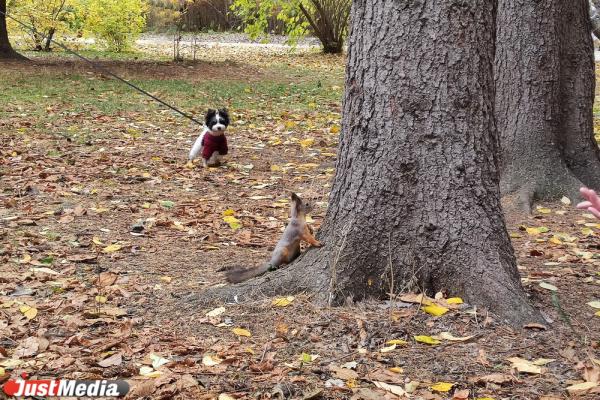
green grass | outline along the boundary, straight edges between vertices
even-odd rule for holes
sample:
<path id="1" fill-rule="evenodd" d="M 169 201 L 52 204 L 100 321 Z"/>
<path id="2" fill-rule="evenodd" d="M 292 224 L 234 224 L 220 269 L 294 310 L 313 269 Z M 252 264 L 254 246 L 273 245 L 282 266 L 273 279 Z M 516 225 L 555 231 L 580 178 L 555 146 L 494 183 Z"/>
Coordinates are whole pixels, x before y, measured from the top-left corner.
<path id="1" fill-rule="evenodd" d="M 245 81 L 235 76 L 228 77 L 226 71 L 220 79 L 191 82 L 180 79 L 133 79 L 132 82 L 169 103 L 188 112 L 200 114 L 209 106 L 226 105 L 234 109 L 250 112 L 266 112 L 277 113 L 310 111 L 323 104 L 339 103 L 341 99 L 341 72 L 338 76 L 295 66 L 275 66 L 266 71 L 259 80 Z M 84 112 L 97 114 L 116 115 L 126 112 L 148 113 L 164 107 L 122 83 L 111 79 L 100 79 L 94 74 L 84 75 L 80 70 L 72 75 L 67 67 L 63 72 L 58 66 L 49 71 L 41 68 L 40 72 L 30 68 L 22 72 L 13 69 L 0 71 L 0 90 L 3 94 L 3 105 L 0 109 L 0 119 L 25 113 L 31 117 L 36 125 L 41 125 L 59 118 L 66 113 Z"/>

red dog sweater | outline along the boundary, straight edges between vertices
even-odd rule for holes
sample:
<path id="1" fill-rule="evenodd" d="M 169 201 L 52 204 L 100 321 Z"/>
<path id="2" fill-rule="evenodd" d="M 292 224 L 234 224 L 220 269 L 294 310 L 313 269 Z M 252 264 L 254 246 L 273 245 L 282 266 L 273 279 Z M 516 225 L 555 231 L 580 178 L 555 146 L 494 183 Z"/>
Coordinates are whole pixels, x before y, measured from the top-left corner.
<path id="1" fill-rule="evenodd" d="M 203 138 L 202 144 L 203 146 L 202 157 L 207 160 L 210 158 L 215 151 L 222 155 L 226 155 L 228 152 L 227 141 L 225 135 L 221 135 L 217 136 L 210 134 L 208 131 Z"/>

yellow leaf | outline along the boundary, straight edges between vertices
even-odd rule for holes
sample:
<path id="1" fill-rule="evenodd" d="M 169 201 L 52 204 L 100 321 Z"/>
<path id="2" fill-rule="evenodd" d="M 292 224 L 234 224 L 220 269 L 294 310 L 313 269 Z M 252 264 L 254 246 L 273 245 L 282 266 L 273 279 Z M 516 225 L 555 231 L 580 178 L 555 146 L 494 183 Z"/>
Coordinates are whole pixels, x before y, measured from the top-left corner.
<path id="1" fill-rule="evenodd" d="M 594 314 L 594 315 L 600 317 L 600 311 L 599 311 Z"/>
<path id="2" fill-rule="evenodd" d="M 117 244 L 113 244 L 106 246 L 103 250 L 104 253 L 112 253 L 117 251 L 121 249 L 122 247 L 121 245 Z"/>
<path id="3" fill-rule="evenodd" d="M 437 305 L 438 304 L 432 304 L 422 307 L 422 310 L 431 315 L 438 316 L 439 316 L 443 315 L 449 311 L 449 309 L 445 307 Z"/>
<path id="4" fill-rule="evenodd" d="M 434 391 L 441 392 L 449 392 L 452 388 L 454 385 L 453 383 L 443 382 L 439 382 L 429 387 Z"/>
<path id="5" fill-rule="evenodd" d="M 357 379 L 350 379 L 346 381 L 346 386 L 351 389 L 359 386 L 356 380 Z"/>
<path id="6" fill-rule="evenodd" d="M 282 171 L 282 167 L 278 165 L 271 165 L 271 168 L 270 168 L 272 172 L 275 172 Z"/>
<path id="7" fill-rule="evenodd" d="M 234 230 L 240 229 L 242 226 L 241 221 L 234 217 L 235 216 L 228 215 L 222 218 L 227 223 L 228 223 L 231 229 Z"/>
<path id="8" fill-rule="evenodd" d="M 24 264 L 26 264 L 30 262 L 32 258 L 31 257 L 29 254 L 25 254 L 23 258 L 20 261 L 19 259 L 19 263 Z"/>
<path id="9" fill-rule="evenodd" d="M 291 129 L 295 127 L 296 126 L 296 122 L 292 121 L 287 121 L 285 122 L 285 126 L 287 129 Z"/>
<path id="10" fill-rule="evenodd" d="M 538 206 L 537 209 L 537 211 L 543 214 L 550 214 L 552 212 L 551 209 L 543 207 Z"/>
<path id="11" fill-rule="evenodd" d="M 30 320 L 34 319 L 37 315 L 38 311 L 36 308 L 28 306 L 29 305 L 24 305 L 19 308 L 19 309 L 22 314 L 28 319 Z"/>
<path id="12" fill-rule="evenodd" d="M 388 369 L 391 370 L 389 371 L 396 373 L 404 373 L 403 368 L 399 367 L 393 367 Z"/>
<path id="13" fill-rule="evenodd" d="M 232 209 L 228 209 L 223 212 L 223 216 L 233 216 L 235 213 L 236 212 Z"/>
<path id="14" fill-rule="evenodd" d="M 97 296 L 96 295 L 95 300 L 96 302 L 101 303 L 103 304 L 107 302 L 107 298 L 104 296 L 99 296 L 101 295 Z"/>
<path id="15" fill-rule="evenodd" d="M 586 236 L 590 236 L 594 235 L 594 231 L 590 228 L 585 228 L 581 229 L 582 234 Z"/>
<path id="16" fill-rule="evenodd" d="M 549 241 L 551 243 L 559 245 L 563 243 L 562 242 L 555 234 Z"/>
<path id="17" fill-rule="evenodd" d="M 446 303 L 451 304 L 463 304 L 463 299 L 459 297 L 451 297 L 453 298 L 448 298 L 446 301 Z"/>
<path id="18" fill-rule="evenodd" d="M 6 373 L 5 374 L 5 369 L 1 367 L 0 368 L 0 377 L 4 376 Z"/>
<path id="19" fill-rule="evenodd" d="M 300 357 L 300 360 L 304 363 L 309 363 L 314 361 L 319 357 L 321 357 L 317 354 L 314 354 L 302 353 Z"/>
<path id="20" fill-rule="evenodd" d="M 238 336 L 252 337 L 250 336 L 252 336 L 250 332 L 250 331 L 247 330 L 242 328 L 234 328 L 233 330 L 232 328 L 232 332 Z"/>
<path id="21" fill-rule="evenodd" d="M 521 235 L 517 233 L 512 232 L 511 234 L 510 232 L 510 237 L 513 238 L 522 238 L 522 235 Z"/>
<path id="22" fill-rule="evenodd" d="M 314 144 L 315 140 L 314 138 L 308 138 L 300 141 L 300 145 L 304 148 L 312 146 Z"/>
<path id="23" fill-rule="evenodd" d="M 168 283 L 172 282 L 172 277 L 168 276 L 161 276 L 160 279 L 162 281 Z"/>
<path id="24" fill-rule="evenodd" d="M 438 340 L 433 338 L 434 337 L 423 335 L 417 335 L 419 336 L 414 336 L 414 339 L 418 342 L 431 345 L 436 345 L 442 343 Z"/>
<path id="25" fill-rule="evenodd" d="M 407 345 L 408 343 L 407 341 L 400 339 L 394 339 L 387 341 L 386 344 L 391 345 Z"/>
<path id="26" fill-rule="evenodd" d="M 528 227 L 527 229 L 526 227 L 526 232 L 530 235 L 535 236 L 540 234 L 540 230 L 539 232 L 538 228 Z"/>
<path id="27" fill-rule="evenodd" d="M 272 305 L 278 307 L 285 307 L 292 303 L 294 301 L 295 297 L 293 296 L 287 296 L 289 297 L 281 298 L 276 298 L 272 301 Z"/>
<path id="28" fill-rule="evenodd" d="M 340 131 L 341 130 L 339 125 L 333 125 L 330 129 L 330 133 L 334 134 L 338 134 Z"/>

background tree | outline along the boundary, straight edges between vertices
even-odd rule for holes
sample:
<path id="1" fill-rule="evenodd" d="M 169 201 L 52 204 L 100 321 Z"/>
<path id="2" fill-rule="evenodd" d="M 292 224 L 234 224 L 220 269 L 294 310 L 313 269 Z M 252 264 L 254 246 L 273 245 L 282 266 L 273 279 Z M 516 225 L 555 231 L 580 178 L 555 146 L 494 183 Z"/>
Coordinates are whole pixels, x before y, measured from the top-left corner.
<path id="1" fill-rule="evenodd" d="M 293 42 L 311 30 L 320 41 L 325 53 L 342 53 L 346 35 L 350 10 L 351 0 L 234 0 L 232 10 L 245 22 L 245 32 L 255 38 L 268 33 L 270 15 L 276 14 L 278 19 L 284 22 L 286 31 Z"/>
<path id="2" fill-rule="evenodd" d="M 507 203 L 528 211 L 534 199 L 556 199 L 564 195 L 578 197 L 577 188 L 583 184 L 600 188 L 600 156 L 593 132 L 593 104 L 595 83 L 593 49 L 589 18 L 589 6 L 587 0 L 551 0 L 540 2 L 521 0 L 499 0 L 497 26 L 496 81 L 496 117 L 502 144 L 502 169 L 501 190 L 507 197 Z"/>
<path id="3" fill-rule="evenodd" d="M 132 44 L 142 31 L 145 25 L 145 17 L 147 9 L 147 3 L 142 0 L 78 0 L 78 8 L 80 13 L 82 13 L 83 24 L 85 32 L 90 33 L 110 50 L 118 52 L 126 50 Z"/>
<path id="4" fill-rule="evenodd" d="M 442 291 L 450 295 L 460 295 L 473 304 L 487 307 L 504 319 L 516 324 L 542 319 L 526 300 L 500 206 L 498 163 L 498 139 L 494 121 L 494 86 L 493 75 L 496 4 L 495 0 L 401 2 L 389 0 L 355 0 L 353 4 L 343 114 L 343 125 L 336 169 L 326 217 L 318 238 L 325 247 L 311 250 L 290 266 L 239 285 L 215 289 L 205 295 L 210 298 L 237 295 L 239 299 L 255 294 L 278 294 L 308 291 L 324 302 L 339 304 L 350 298 L 381 297 L 407 289 L 421 289 L 431 294 Z"/>
<path id="5" fill-rule="evenodd" d="M 9 3 L 13 16 L 35 28 L 35 31 L 27 29 L 13 21 L 9 24 L 11 32 L 15 32 L 24 37 L 28 38 L 32 48 L 39 51 L 51 51 L 51 41 L 57 32 L 70 32 L 75 13 L 74 2 L 71 0 L 13 0 Z"/>
<path id="6" fill-rule="evenodd" d="M 24 59 L 24 57 L 17 53 L 12 47 L 9 40 L 6 19 L 5 15 L 7 11 L 6 0 L 0 0 L 0 59 Z"/>

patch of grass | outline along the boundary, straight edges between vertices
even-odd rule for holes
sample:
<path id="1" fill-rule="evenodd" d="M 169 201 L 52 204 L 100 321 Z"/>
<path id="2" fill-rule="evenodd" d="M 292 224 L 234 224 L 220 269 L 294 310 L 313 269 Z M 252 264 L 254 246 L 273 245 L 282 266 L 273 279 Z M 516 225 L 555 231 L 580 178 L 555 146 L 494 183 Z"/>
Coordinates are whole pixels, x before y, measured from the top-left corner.
<path id="1" fill-rule="evenodd" d="M 171 79 L 134 78 L 130 81 L 184 111 L 198 115 L 204 112 L 205 108 L 223 105 L 233 109 L 253 113 L 272 113 L 277 114 L 309 111 L 326 104 L 339 104 L 342 93 L 342 68 L 335 72 L 285 65 L 275 65 L 266 69 L 259 80 L 248 81 L 227 74 L 227 66 L 223 66 L 223 76 L 216 79 L 199 80 L 194 82 L 181 79 L 175 76 Z M 73 72 L 56 67 L 37 70 L 29 69 L 23 72 L 13 69 L 0 70 L 0 90 L 4 95 L 5 106 L 0 108 L 0 119 L 27 113 L 38 127 L 78 113 L 117 116 L 124 112 L 151 113 L 163 107 L 118 81 L 102 78 L 92 73 L 86 75 L 80 71 Z"/>

